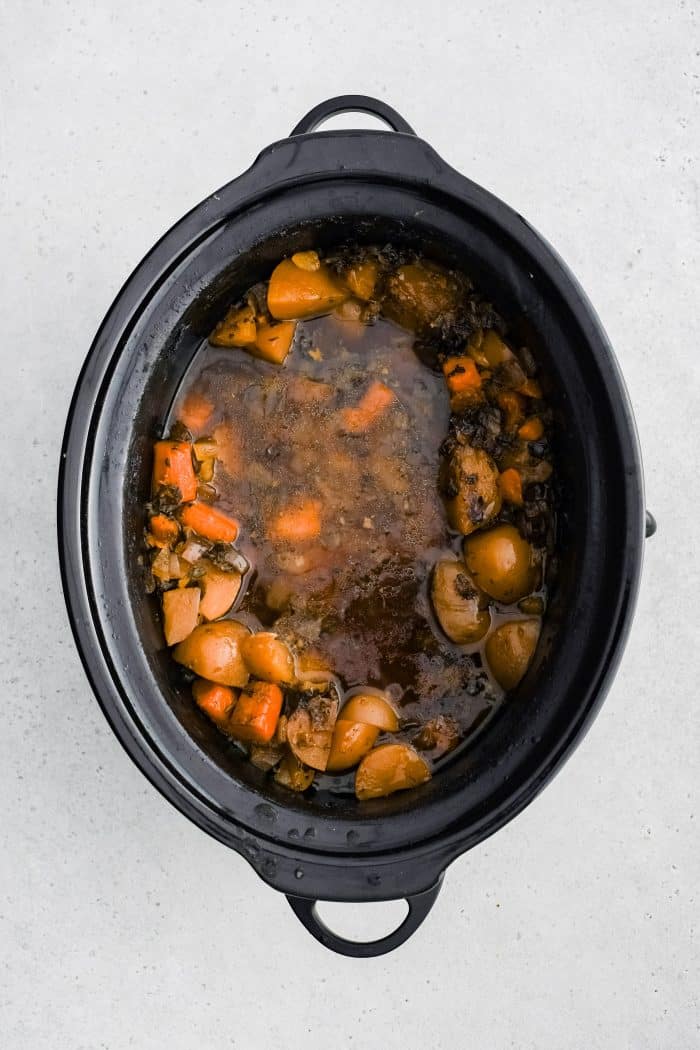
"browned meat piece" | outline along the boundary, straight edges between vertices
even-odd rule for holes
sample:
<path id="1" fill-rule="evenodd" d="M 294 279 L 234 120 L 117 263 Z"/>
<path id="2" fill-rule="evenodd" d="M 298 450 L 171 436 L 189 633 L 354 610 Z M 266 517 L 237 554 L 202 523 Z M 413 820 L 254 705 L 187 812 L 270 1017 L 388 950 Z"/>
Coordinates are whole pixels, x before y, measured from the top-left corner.
<path id="1" fill-rule="evenodd" d="M 458 279 L 438 268 L 424 263 L 411 263 L 400 266 L 387 280 L 386 293 L 382 313 L 408 330 L 424 333 L 437 326 L 456 310 L 464 293 L 464 287 Z"/>

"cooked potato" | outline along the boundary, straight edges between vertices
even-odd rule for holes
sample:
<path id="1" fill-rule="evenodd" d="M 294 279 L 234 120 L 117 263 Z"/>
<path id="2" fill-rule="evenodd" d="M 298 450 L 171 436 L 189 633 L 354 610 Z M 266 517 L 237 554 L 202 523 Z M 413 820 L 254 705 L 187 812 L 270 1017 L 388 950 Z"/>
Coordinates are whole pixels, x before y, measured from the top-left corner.
<path id="1" fill-rule="evenodd" d="M 379 264 L 377 260 L 369 258 L 352 266 L 345 275 L 345 280 L 353 294 L 364 301 L 370 300 L 374 295 L 379 275 Z"/>
<path id="2" fill-rule="evenodd" d="M 162 596 L 163 621 L 164 633 L 166 642 L 169 646 L 177 644 L 187 638 L 197 626 L 200 603 L 200 589 L 196 587 L 177 588 L 164 592 Z"/>
<path id="3" fill-rule="evenodd" d="M 217 456 L 218 452 L 218 448 L 216 444 L 213 440 L 201 439 L 193 443 L 193 450 L 196 460 L 201 463 Z"/>
<path id="4" fill-rule="evenodd" d="M 199 625 L 184 641 L 179 643 L 173 651 L 174 659 L 207 680 L 221 684 L 239 687 L 245 686 L 249 678 L 249 673 L 241 652 L 241 643 L 249 634 L 248 628 L 232 619 Z"/>
<path id="5" fill-rule="evenodd" d="M 386 732 L 397 732 L 399 725 L 398 717 L 394 709 L 386 698 L 378 694 L 367 692 L 356 694 L 346 701 L 341 713 L 344 720 L 353 721 L 372 726 Z"/>
<path id="6" fill-rule="evenodd" d="M 256 326 L 254 310 L 251 305 L 240 308 L 235 308 L 230 309 L 211 334 L 209 341 L 212 345 L 224 347 L 246 347 L 252 345 L 256 339 Z"/>
<path id="7" fill-rule="evenodd" d="M 504 363 L 513 359 L 514 355 L 494 329 L 478 330 L 471 338 L 467 346 L 467 352 L 481 367 L 495 368 Z"/>
<path id="8" fill-rule="evenodd" d="M 215 457 L 211 457 L 204 460 L 200 463 L 200 467 L 198 477 L 199 483 L 209 483 L 213 481 L 215 473 L 216 461 Z"/>
<path id="9" fill-rule="evenodd" d="M 539 595 L 528 595 L 518 603 L 518 607 L 521 612 L 529 616 L 542 616 L 544 612 L 545 606 L 543 598 Z"/>
<path id="10" fill-rule="evenodd" d="M 327 685 L 332 673 L 332 666 L 327 656 L 321 653 L 317 649 L 310 647 L 300 653 L 297 658 L 297 676 L 303 688 L 319 688 L 321 683 Z"/>
<path id="11" fill-rule="evenodd" d="M 199 612 L 205 620 L 215 620 L 227 613 L 235 601 L 240 590 L 242 577 L 240 573 L 224 571 L 220 569 L 211 562 L 205 560 L 201 563 L 205 568 L 205 573 L 198 579 L 203 592 Z"/>
<path id="12" fill-rule="evenodd" d="M 361 762 L 356 774 L 355 783 L 355 792 L 358 799 L 363 800 L 386 796 L 397 791 L 415 787 L 429 780 L 431 776 L 430 770 L 426 762 L 411 746 L 401 743 L 391 743 L 382 745 L 369 752 Z"/>
<path id="13" fill-rule="evenodd" d="M 290 260 L 300 269 L 312 272 L 319 270 L 321 265 L 318 253 L 314 250 L 305 251 L 294 253 Z"/>
<path id="14" fill-rule="evenodd" d="M 295 321 L 284 321 L 276 324 L 258 323 L 257 334 L 254 345 L 247 347 L 248 352 L 254 356 L 274 364 L 282 364 L 286 358 L 292 346 L 296 328 Z"/>
<path id="15" fill-rule="evenodd" d="M 328 312 L 348 297 L 348 292 L 341 287 L 328 267 L 321 263 L 317 269 L 311 270 L 300 267 L 290 258 L 279 263 L 272 273 L 268 287 L 267 300 L 268 308 L 272 316 L 279 320 L 290 320 L 308 317 Z"/>
<path id="16" fill-rule="evenodd" d="M 243 640 L 241 649 L 244 660 L 251 674 L 258 678 L 271 683 L 291 683 L 294 679 L 294 663 L 292 655 L 288 647 L 272 632 L 259 632 L 250 635 Z"/>
<path id="17" fill-rule="evenodd" d="M 151 565 L 151 571 L 154 577 L 163 581 L 168 581 L 177 579 L 181 579 L 189 575 L 192 567 L 189 563 L 172 552 L 169 547 L 164 547 L 159 550 L 157 555 Z"/>
<path id="18" fill-rule="evenodd" d="M 312 784 L 314 777 L 314 769 L 306 767 L 295 755 L 287 753 L 279 764 L 274 776 L 276 782 L 292 790 L 300 792 L 307 790 Z"/>
<path id="19" fill-rule="evenodd" d="M 289 716 L 287 724 L 287 740 L 294 755 L 305 765 L 321 771 L 326 769 L 331 749 L 333 733 L 338 711 L 338 699 L 328 695 L 319 695 L 303 699 L 294 712 Z"/>
<path id="20" fill-rule="evenodd" d="M 538 577 L 538 571 L 531 546 L 512 525 L 503 524 L 467 538 L 464 545 L 465 562 L 478 587 L 497 600 L 506 603 L 516 602 L 535 588 Z"/>
<path id="21" fill-rule="evenodd" d="M 442 629 L 449 639 L 457 644 L 468 644 L 476 642 L 484 636 L 490 624 L 490 613 L 484 609 L 485 601 L 483 594 L 475 587 L 467 572 L 463 562 L 455 560 L 443 560 L 436 564 L 433 574 L 431 588 L 431 596 L 436 616 Z"/>
<path id="22" fill-rule="evenodd" d="M 410 263 L 400 266 L 387 280 L 383 311 L 385 315 L 403 327 L 415 332 L 424 333 L 436 326 L 458 306 L 462 287 L 456 278 L 437 267 L 427 263 Z"/>
<path id="23" fill-rule="evenodd" d="M 330 753 L 326 768 L 327 772 L 340 772 L 354 767 L 374 745 L 379 734 L 380 730 L 375 726 L 347 720 L 339 717 L 335 724 Z"/>
<path id="24" fill-rule="evenodd" d="M 489 523 L 501 510 L 501 493 L 498 481 L 499 471 L 490 455 L 482 449 L 476 449 L 469 446 L 458 446 L 451 454 L 444 471 L 444 488 L 446 495 L 446 507 L 451 526 L 466 536 Z"/>
<path id="25" fill-rule="evenodd" d="M 538 642 L 540 631 L 540 621 L 534 619 L 507 622 L 498 627 L 488 639 L 485 646 L 485 652 L 489 667 L 494 677 L 504 690 L 511 690 L 517 686 L 526 673 Z"/>

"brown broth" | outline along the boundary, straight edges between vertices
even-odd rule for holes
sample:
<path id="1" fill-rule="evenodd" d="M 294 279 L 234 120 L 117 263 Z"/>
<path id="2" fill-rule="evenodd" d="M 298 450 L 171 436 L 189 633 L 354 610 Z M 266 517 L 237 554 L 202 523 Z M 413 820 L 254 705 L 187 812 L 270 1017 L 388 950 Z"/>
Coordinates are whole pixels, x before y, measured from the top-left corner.
<path id="1" fill-rule="evenodd" d="M 368 325 L 329 316 L 299 323 L 294 350 L 281 368 L 253 358 L 241 350 L 217 349 L 204 342 L 171 415 L 174 422 L 183 398 L 196 390 L 216 405 L 216 414 L 207 428 L 217 443 L 219 460 L 215 480 L 219 506 L 242 524 L 237 546 L 252 564 L 252 576 L 234 615 L 256 628 L 272 629 L 301 652 L 311 650 L 345 690 L 367 685 L 386 690 L 400 707 L 404 737 L 438 713 L 454 717 L 464 735 L 483 722 L 503 694 L 483 669 L 479 646 L 454 646 L 435 623 L 428 594 L 431 566 L 448 551 L 460 552 L 462 539 L 449 528 L 438 486 L 439 450 L 447 432 L 450 409 L 443 376 L 422 364 L 413 349 L 413 335 L 381 318 Z M 287 505 L 301 499 L 318 499 L 323 512 L 330 509 L 319 538 L 294 544 L 269 540 L 269 525 Z M 373 379 L 390 383 L 397 399 L 368 434 L 347 434 L 339 423 L 342 408 L 356 404 Z"/>

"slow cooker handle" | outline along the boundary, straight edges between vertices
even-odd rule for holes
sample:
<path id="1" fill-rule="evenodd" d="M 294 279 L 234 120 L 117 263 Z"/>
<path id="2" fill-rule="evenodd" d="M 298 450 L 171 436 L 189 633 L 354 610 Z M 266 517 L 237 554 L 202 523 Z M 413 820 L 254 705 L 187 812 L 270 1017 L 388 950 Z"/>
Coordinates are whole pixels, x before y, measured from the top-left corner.
<path id="1" fill-rule="evenodd" d="M 306 134 L 315 130 L 323 121 L 336 114 L 347 112 L 361 112 L 370 114 L 380 119 L 396 132 L 407 134 L 415 136 L 415 132 L 403 117 L 389 105 L 372 97 L 361 95 L 341 95 L 322 102 L 307 113 L 291 132 L 291 136 Z"/>
<path id="2" fill-rule="evenodd" d="M 307 930 L 325 947 L 339 954 L 355 958 L 367 958 L 383 955 L 399 947 L 416 931 L 431 910 L 441 888 L 443 875 L 429 889 L 405 898 L 408 905 L 408 912 L 402 923 L 391 933 L 377 940 L 366 942 L 360 942 L 341 937 L 328 928 L 318 915 L 316 900 L 287 894 L 287 900 L 297 917 Z"/>

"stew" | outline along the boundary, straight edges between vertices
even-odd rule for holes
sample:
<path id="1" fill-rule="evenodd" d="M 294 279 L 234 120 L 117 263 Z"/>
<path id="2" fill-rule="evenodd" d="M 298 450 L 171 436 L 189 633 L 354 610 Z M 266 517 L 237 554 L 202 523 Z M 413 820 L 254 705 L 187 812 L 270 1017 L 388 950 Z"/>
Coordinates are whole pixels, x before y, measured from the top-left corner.
<path id="1" fill-rule="evenodd" d="M 446 755 L 468 744 L 524 677 L 537 647 L 555 553 L 552 417 L 533 353 L 510 342 L 504 322 L 465 277 L 406 251 L 348 247 L 324 258 L 310 249 L 278 262 L 268 281 L 254 286 L 226 312 L 196 355 L 163 437 L 154 444 L 152 497 L 146 508 L 147 587 L 158 596 L 166 645 L 191 682 L 192 702 L 258 767 L 290 791 L 309 791 L 318 786 L 368 799 L 423 784 Z"/>

